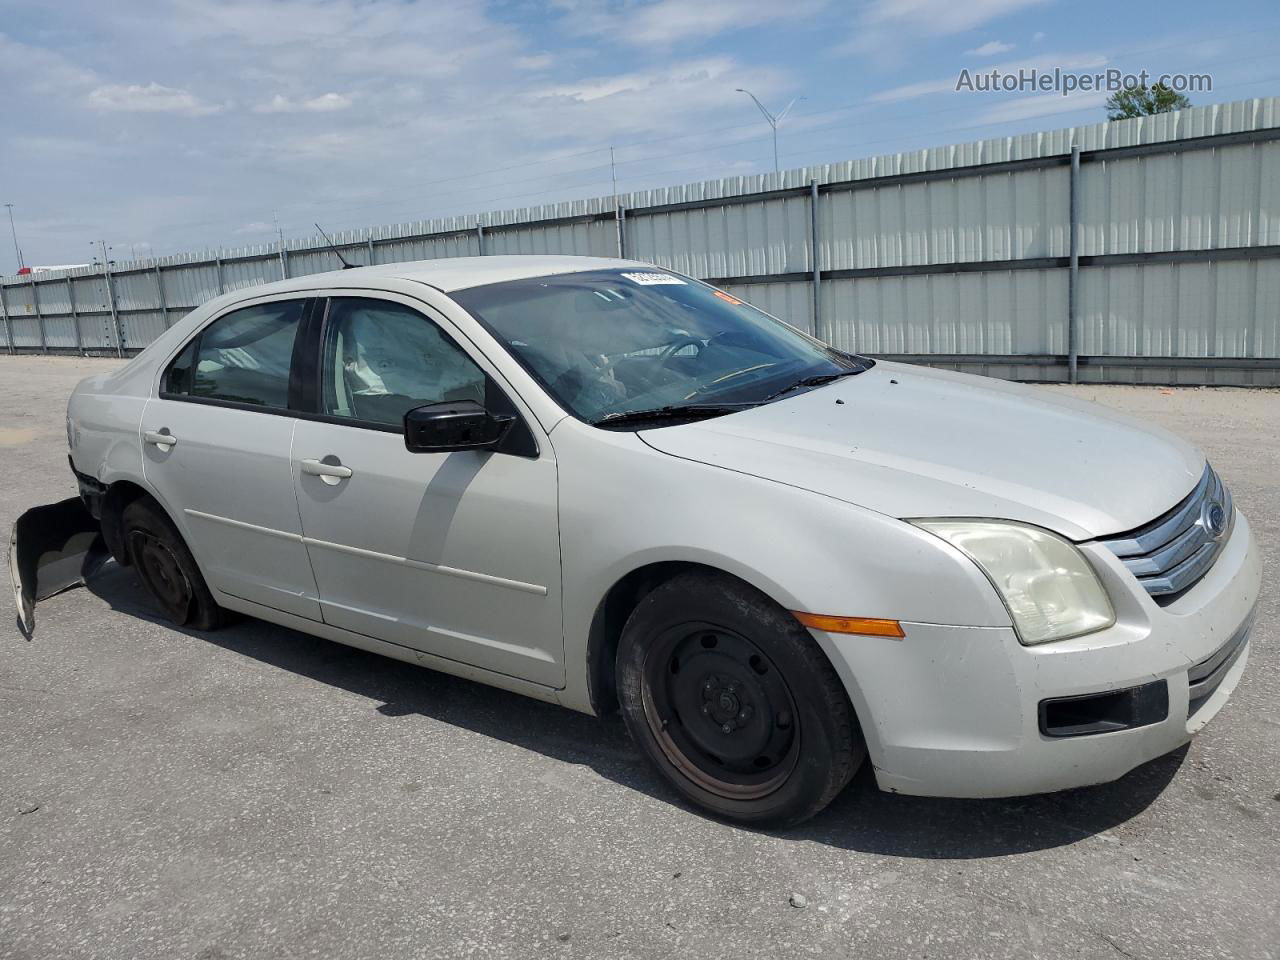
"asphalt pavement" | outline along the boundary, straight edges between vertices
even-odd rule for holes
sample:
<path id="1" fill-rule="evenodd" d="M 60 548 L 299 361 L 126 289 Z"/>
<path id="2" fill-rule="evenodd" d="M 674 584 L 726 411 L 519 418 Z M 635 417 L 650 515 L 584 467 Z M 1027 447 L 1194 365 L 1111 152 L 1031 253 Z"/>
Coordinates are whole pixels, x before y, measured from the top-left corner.
<path id="1" fill-rule="evenodd" d="M 21 639 L 7 589 L 0 596 L 0 957 L 29 960 L 221 958 L 868 957 L 1280 958 L 1280 391 L 1047 386 L 1120 408 L 1179 432 L 1205 449 L 1253 524 L 1265 555 L 1265 582 L 1248 670 L 1229 705 L 1188 748 L 1140 768 L 1114 784 L 1042 797 L 994 801 L 930 800 L 880 794 L 866 768 L 828 810 L 798 830 L 761 832 L 723 825 L 685 807 L 642 762 L 617 717 L 596 719 L 252 620 L 203 636 L 159 623 L 132 570 L 111 568 L 92 584 L 41 604 L 35 638 Z M 75 494 L 65 460 L 64 401 L 76 380 L 119 361 L 0 356 L 0 530 L 28 507 Z"/>

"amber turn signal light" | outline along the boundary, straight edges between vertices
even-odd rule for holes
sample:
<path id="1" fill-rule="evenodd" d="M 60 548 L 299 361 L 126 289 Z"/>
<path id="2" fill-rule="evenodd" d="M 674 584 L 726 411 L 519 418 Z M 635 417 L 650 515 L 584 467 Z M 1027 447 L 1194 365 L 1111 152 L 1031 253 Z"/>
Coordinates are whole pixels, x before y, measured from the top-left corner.
<path id="1" fill-rule="evenodd" d="M 793 611 L 793 615 L 805 626 L 814 629 L 835 633 L 881 636 L 900 638 L 905 636 L 899 621 L 886 619 L 831 616 Z"/>

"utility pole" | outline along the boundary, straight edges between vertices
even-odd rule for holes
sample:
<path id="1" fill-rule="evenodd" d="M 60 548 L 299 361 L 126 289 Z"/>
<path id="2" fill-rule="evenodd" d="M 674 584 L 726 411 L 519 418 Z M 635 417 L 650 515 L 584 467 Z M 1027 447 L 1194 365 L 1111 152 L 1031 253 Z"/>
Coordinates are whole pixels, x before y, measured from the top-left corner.
<path id="1" fill-rule="evenodd" d="M 806 99 L 804 96 L 796 97 L 776 116 L 766 109 L 757 97 L 748 90 L 736 87 L 735 92 L 741 92 L 749 96 L 755 103 L 772 129 L 773 149 L 775 164 L 775 173 L 780 173 L 777 134 L 777 127 L 798 101 Z"/>
<path id="2" fill-rule="evenodd" d="M 100 248 L 103 273 L 106 288 L 111 319 L 114 330 L 116 345 L 116 353 L 118 357 L 124 357 L 124 337 L 122 323 L 118 312 L 110 267 L 112 262 L 108 258 L 110 248 L 106 245 L 105 240 L 100 240 L 97 244 Z"/>
<path id="3" fill-rule="evenodd" d="M 616 175 L 615 154 L 614 147 L 611 145 L 609 149 L 610 153 L 610 164 L 612 187 L 612 193 L 614 198 L 615 206 L 617 201 L 617 182 Z"/>
<path id="4" fill-rule="evenodd" d="M 278 254 L 281 271 L 281 280 L 288 279 L 287 257 L 285 251 L 282 229 L 280 223 L 277 212 L 273 209 L 273 219 L 276 227 L 278 246 Z M 372 262 L 372 251 L 370 251 L 370 262 Z"/>
<path id="5" fill-rule="evenodd" d="M 16 228 L 14 224 L 13 210 L 14 204 L 10 202 L 4 204 L 8 211 L 17 265 L 19 272 L 25 265 L 16 234 Z"/>

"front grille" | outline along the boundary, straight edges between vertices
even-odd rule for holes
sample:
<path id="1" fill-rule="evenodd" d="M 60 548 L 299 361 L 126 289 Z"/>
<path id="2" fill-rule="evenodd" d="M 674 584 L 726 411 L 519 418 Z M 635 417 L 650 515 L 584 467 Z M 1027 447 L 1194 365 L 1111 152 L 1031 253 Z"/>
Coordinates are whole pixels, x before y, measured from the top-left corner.
<path id="1" fill-rule="evenodd" d="M 1188 673 L 1189 695 L 1188 717 L 1193 716 L 1208 700 L 1217 689 L 1227 673 L 1235 663 L 1246 646 L 1253 620 L 1252 613 L 1231 638 L 1211 656 L 1192 667 Z"/>
<path id="2" fill-rule="evenodd" d="M 1203 476 L 1192 493 L 1168 512 L 1140 528 L 1100 542 L 1113 552 L 1151 595 L 1162 601 L 1170 601 L 1195 584 L 1212 566 L 1228 537 L 1234 522 L 1234 512 L 1231 496 L 1211 467 L 1206 465 Z"/>

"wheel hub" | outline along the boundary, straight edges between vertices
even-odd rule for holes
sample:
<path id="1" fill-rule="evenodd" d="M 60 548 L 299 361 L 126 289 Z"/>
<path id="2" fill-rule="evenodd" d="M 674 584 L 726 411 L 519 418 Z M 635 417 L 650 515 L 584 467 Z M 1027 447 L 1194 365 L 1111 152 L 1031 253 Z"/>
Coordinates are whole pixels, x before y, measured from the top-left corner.
<path id="1" fill-rule="evenodd" d="M 139 530 L 130 531 L 134 555 L 137 561 L 140 573 L 159 602 L 174 612 L 184 610 L 190 601 L 191 589 L 178 561 L 168 546 L 154 536 Z"/>
<path id="2" fill-rule="evenodd" d="M 718 627 L 694 624 L 675 629 L 661 639 L 646 662 L 648 694 L 654 710 L 651 719 L 666 752 L 692 778 L 721 794 L 741 797 L 765 794 L 783 780 L 794 763 L 798 742 L 793 722 L 794 704 L 784 679 L 761 649 L 745 637 Z"/>
<path id="3" fill-rule="evenodd" d="M 737 684 L 732 682 L 724 683 L 719 676 L 711 674 L 703 684 L 703 700 L 702 713 L 720 726 L 723 733 L 730 734 L 739 730 L 741 725 L 747 723 L 756 711 L 751 701 L 740 698 L 742 692 Z"/>

